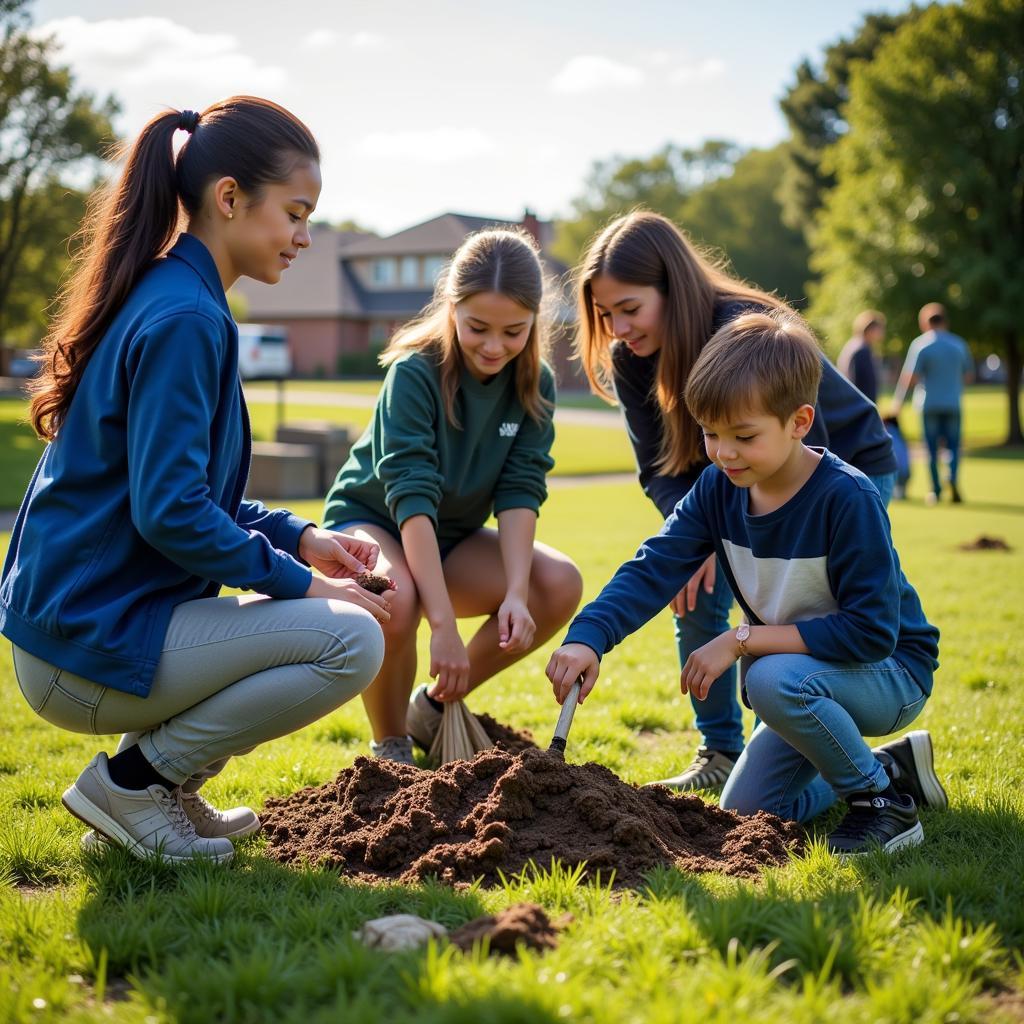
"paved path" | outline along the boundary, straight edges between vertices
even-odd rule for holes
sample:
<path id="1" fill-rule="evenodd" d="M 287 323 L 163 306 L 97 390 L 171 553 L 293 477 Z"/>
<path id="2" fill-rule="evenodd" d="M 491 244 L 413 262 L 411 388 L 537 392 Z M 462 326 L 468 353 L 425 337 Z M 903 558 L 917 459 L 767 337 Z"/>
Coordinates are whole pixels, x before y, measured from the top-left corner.
<path id="1" fill-rule="evenodd" d="M 285 402 L 298 405 L 327 406 L 333 405 L 360 408 L 372 408 L 376 401 L 376 396 L 355 392 L 316 390 L 315 387 L 285 387 Z M 558 406 L 555 415 L 556 422 L 589 426 L 621 429 L 622 425 L 619 413 L 611 408 L 607 410 L 574 408 Z M 250 385 L 245 388 L 246 399 L 251 403 L 276 403 L 278 396 L 277 388 L 264 385 Z"/>

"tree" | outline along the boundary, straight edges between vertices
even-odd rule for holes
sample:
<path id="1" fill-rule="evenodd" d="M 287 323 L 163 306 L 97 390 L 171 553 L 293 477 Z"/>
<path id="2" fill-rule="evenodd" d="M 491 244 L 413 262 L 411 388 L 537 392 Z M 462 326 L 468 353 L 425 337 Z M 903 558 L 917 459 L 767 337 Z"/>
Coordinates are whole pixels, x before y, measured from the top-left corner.
<path id="1" fill-rule="evenodd" d="M 684 229 L 694 242 L 728 261 L 738 276 L 797 301 L 803 298 L 808 269 L 808 250 L 800 234 L 783 224 L 775 192 L 786 158 L 784 147 L 746 153 L 734 144 L 714 140 L 693 151 L 669 146 L 648 158 L 618 159 L 594 165 L 583 196 L 574 202 L 577 218 L 560 223 L 554 253 L 569 265 L 578 262 L 587 244 L 610 220 L 639 206 L 664 214 Z"/>
<path id="2" fill-rule="evenodd" d="M 1022 366 L 1020 327 L 1024 305 L 1024 60 L 1024 8 L 1018 0 L 966 0 L 963 4 L 933 5 L 888 38 L 872 62 L 859 64 L 852 75 L 847 115 L 850 130 L 827 154 L 827 167 L 839 181 L 826 200 L 813 264 L 823 276 L 815 292 L 811 316 L 822 323 L 845 323 L 865 304 L 884 309 L 894 334 L 905 340 L 916 334 L 915 312 L 926 300 L 946 303 L 954 325 L 982 352 L 994 349 L 1003 356 L 1007 370 L 1009 425 L 1007 443 L 1022 444 L 1019 399 Z"/>
<path id="3" fill-rule="evenodd" d="M 110 121 L 118 108 L 111 98 L 99 104 L 90 93 L 75 91 L 69 70 L 54 63 L 54 41 L 37 39 L 28 34 L 24 0 L 0 0 L 0 203 L 0 341 L 11 330 L 25 337 L 40 333 L 42 312 L 56 288 L 67 262 L 66 240 L 83 212 L 84 194 L 66 184 L 71 176 L 98 169 L 103 147 L 115 140 Z"/>
<path id="4" fill-rule="evenodd" d="M 802 234 L 784 223 L 777 193 L 779 179 L 788 160 L 786 143 L 770 149 L 749 151 L 737 161 L 731 173 L 699 188 L 688 197 L 683 206 L 682 223 L 693 240 L 723 251 L 737 276 L 799 304 L 804 298 L 808 270 L 809 250 Z"/>
<path id="5" fill-rule="evenodd" d="M 795 83 L 790 86 L 780 103 L 791 133 L 780 191 L 785 221 L 789 226 L 801 230 L 809 243 L 813 243 L 814 222 L 826 194 L 836 183 L 834 175 L 822 165 L 822 157 L 826 149 L 837 142 L 847 130 L 844 108 L 848 99 L 850 77 L 857 62 L 870 61 L 883 41 L 897 29 L 919 13 L 917 7 L 900 14 L 869 14 L 852 39 L 839 41 L 826 49 L 820 70 L 805 60 L 797 67 Z"/>
<path id="6" fill-rule="evenodd" d="M 568 264 L 576 263 L 593 237 L 612 219 L 641 206 L 680 221 L 684 200 L 694 189 L 729 172 L 742 150 L 734 144 L 719 140 L 709 140 L 698 149 L 684 149 L 670 144 L 648 158 L 617 157 L 594 164 L 586 181 L 583 195 L 572 202 L 574 216 L 560 222 L 553 250 L 554 255 Z"/>

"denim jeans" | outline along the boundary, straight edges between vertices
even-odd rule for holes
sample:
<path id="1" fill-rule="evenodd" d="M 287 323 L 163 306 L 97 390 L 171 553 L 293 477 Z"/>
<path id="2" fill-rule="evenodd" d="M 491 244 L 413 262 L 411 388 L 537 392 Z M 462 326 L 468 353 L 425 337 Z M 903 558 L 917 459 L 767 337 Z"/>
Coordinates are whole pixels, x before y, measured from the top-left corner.
<path id="1" fill-rule="evenodd" d="M 949 478 L 951 484 L 956 485 L 958 476 L 961 424 L 961 416 L 959 411 L 923 412 L 923 430 L 928 451 L 929 465 L 933 492 L 937 495 L 941 493 L 941 483 L 939 473 L 939 460 L 940 448 L 943 442 L 950 453 Z"/>
<path id="2" fill-rule="evenodd" d="M 891 780 L 862 737 L 882 736 L 901 730 L 917 717 L 928 698 L 904 666 L 892 657 L 872 664 L 827 662 L 802 654 L 780 654 L 755 658 L 745 676 L 747 697 L 760 722 L 722 792 L 721 806 L 747 815 L 762 809 L 789 820 L 806 821 L 827 809 L 839 797 L 862 791 L 880 792 Z"/>
<path id="3" fill-rule="evenodd" d="M 714 683 L 703 702 L 691 696 L 695 727 L 701 733 L 703 745 L 715 750 L 740 751 L 744 744 L 742 711 L 737 695 L 736 670 L 733 666 Z M 675 634 L 681 668 L 691 653 L 730 628 L 729 613 L 734 599 L 723 572 L 719 566 L 716 576 L 716 584 L 712 595 L 699 590 L 694 611 L 683 617 L 675 616 Z M 868 477 L 878 490 L 884 505 L 888 507 L 896 481 L 896 472 Z"/>
<path id="4" fill-rule="evenodd" d="M 383 631 L 370 613 L 349 603 L 323 599 L 276 600 L 255 595 L 201 599 L 180 604 L 172 615 L 150 694 L 143 699 L 67 672 L 14 645 L 15 673 L 23 695 L 37 715 L 60 728 L 89 734 L 129 733 L 153 768 L 177 785 L 216 774 L 231 756 L 247 752 L 258 744 L 306 726 L 362 692 L 372 682 L 384 657 Z"/>

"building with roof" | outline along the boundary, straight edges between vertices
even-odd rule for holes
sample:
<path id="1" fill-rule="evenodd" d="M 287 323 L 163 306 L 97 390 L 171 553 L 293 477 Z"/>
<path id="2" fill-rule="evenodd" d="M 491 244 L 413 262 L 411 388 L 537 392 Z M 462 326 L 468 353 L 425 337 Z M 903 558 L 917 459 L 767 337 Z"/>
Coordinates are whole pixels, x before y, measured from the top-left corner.
<path id="1" fill-rule="evenodd" d="M 377 356 L 396 328 L 417 314 L 430 301 L 437 276 L 468 233 L 492 226 L 522 226 L 531 233 L 540 244 L 548 274 L 560 284 L 567 268 L 547 253 L 554 227 L 526 211 L 520 223 L 449 212 L 389 236 L 337 230 L 323 224 L 311 227 L 312 244 L 274 286 L 242 278 L 232 289 L 233 297 L 241 299 L 245 321 L 285 326 L 288 330 L 294 373 L 306 377 L 331 377 L 373 372 Z M 573 318 L 571 305 L 559 293 L 555 317 L 564 328 Z M 556 367 L 563 378 L 567 369 L 564 337 L 556 355 Z"/>

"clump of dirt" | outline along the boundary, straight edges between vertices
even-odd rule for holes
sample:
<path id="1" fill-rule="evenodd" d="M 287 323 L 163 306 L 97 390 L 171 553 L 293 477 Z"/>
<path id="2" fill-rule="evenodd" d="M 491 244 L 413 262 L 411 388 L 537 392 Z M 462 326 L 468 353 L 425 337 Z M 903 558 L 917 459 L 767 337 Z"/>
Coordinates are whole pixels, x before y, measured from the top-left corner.
<path id="1" fill-rule="evenodd" d="M 482 713 L 475 716 L 492 742 L 500 745 L 505 749 L 513 753 L 519 753 L 527 749 L 538 749 L 532 734 L 529 730 L 517 730 L 511 726 L 499 722 L 488 714 Z"/>
<path id="2" fill-rule="evenodd" d="M 468 761 L 453 761 L 432 772 L 386 760 L 361 757 L 328 784 L 267 801 L 261 814 L 270 856 L 284 863 L 311 861 L 363 880 L 412 882 L 432 875 L 450 884 L 482 878 L 487 885 L 524 869 L 531 860 L 544 867 L 554 858 L 570 866 L 585 862 L 588 874 L 614 875 L 619 886 L 637 886 L 646 872 L 658 865 L 674 865 L 689 871 L 716 871 L 739 876 L 755 876 L 763 866 L 782 864 L 800 843 L 800 827 L 764 813 L 744 818 L 690 795 L 677 795 L 663 787 L 634 788 L 599 764 L 572 765 L 548 751 L 526 750 L 517 755 L 495 747 Z"/>
<path id="3" fill-rule="evenodd" d="M 973 541 L 963 543 L 959 545 L 960 550 L 969 551 L 974 551 L 995 550 L 1008 552 L 1012 550 L 1009 544 L 1003 539 L 999 537 L 990 537 L 986 535 L 981 535 Z"/>
<path id="4" fill-rule="evenodd" d="M 371 592 L 377 595 L 383 594 L 387 591 L 397 589 L 394 581 L 389 577 L 366 571 L 355 576 L 355 581 L 358 585 Z"/>
<path id="5" fill-rule="evenodd" d="M 571 915 L 564 915 L 553 923 L 543 908 L 534 903 L 522 902 L 511 906 L 495 915 L 486 915 L 469 922 L 449 934 L 449 941 L 466 952 L 486 938 L 490 955 L 502 955 L 515 956 L 518 946 L 540 951 L 555 949 L 558 944 L 558 933 L 572 920 Z"/>

